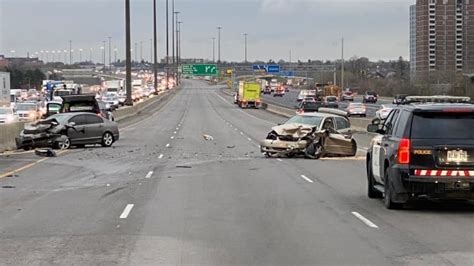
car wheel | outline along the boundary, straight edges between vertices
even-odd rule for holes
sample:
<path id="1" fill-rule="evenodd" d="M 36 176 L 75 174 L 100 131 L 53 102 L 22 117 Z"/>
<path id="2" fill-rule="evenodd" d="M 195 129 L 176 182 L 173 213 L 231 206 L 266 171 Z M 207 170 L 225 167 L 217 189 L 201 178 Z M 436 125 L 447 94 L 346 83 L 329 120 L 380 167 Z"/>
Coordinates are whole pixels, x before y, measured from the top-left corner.
<path id="1" fill-rule="evenodd" d="M 324 147 L 319 142 L 317 143 L 313 143 L 309 145 L 306 149 L 305 154 L 306 157 L 312 159 L 317 159 L 321 158 L 324 152 Z"/>
<path id="2" fill-rule="evenodd" d="M 372 170 L 372 162 L 369 160 L 367 160 L 367 175 L 368 181 L 367 194 L 369 198 L 383 198 L 383 193 L 382 193 L 374 188 L 375 183 Z"/>
<path id="3" fill-rule="evenodd" d="M 109 132 L 105 132 L 107 133 L 104 133 L 102 137 L 102 141 L 101 145 L 104 147 L 108 147 L 112 146 L 112 145 L 114 141 L 113 135 Z"/>
<path id="4" fill-rule="evenodd" d="M 389 209 L 399 209 L 403 208 L 403 203 L 397 203 L 393 202 L 392 197 L 392 192 L 393 194 L 392 187 L 390 184 L 390 180 L 388 172 L 389 172 L 388 169 L 385 171 L 384 178 L 385 185 L 384 190 L 385 190 L 384 197 L 384 203 L 386 208 Z"/>
<path id="5" fill-rule="evenodd" d="M 64 141 L 57 142 L 56 145 L 57 148 L 63 150 L 69 149 L 71 145 L 70 140 L 67 136 L 64 136 Z"/>
<path id="6" fill-rule="evenodd" d="M 357 145 L 355 141 L 353 139 L 351 143 L 352 145 L 352 152 L 351 156 L 356 156 L 357 152 Z"/>

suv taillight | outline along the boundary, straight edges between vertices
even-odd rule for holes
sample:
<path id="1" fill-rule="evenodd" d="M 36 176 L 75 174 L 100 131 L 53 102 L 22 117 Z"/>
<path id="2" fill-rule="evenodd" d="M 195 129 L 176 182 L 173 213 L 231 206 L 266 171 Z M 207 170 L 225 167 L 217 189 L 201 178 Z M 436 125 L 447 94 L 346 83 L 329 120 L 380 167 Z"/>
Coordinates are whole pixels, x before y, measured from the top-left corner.
<path id="1" fill-rule="evenodd" d="M 409 164 L 410 162 L 410 149 L 411 143 L 410 139 L 404 139 L 406 138 L 400 140 L 400 142 L 398 152 L 398 163 L 401 164 Z"/>

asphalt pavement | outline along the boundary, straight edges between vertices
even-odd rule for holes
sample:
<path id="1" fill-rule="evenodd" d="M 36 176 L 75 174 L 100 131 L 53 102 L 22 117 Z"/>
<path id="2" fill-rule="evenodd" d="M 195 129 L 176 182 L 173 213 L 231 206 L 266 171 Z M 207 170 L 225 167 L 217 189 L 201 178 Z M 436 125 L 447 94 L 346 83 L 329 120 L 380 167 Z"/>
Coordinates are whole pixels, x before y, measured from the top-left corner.
<path id="1" fill-rule="evenodd" d="M 297 97 L 300 91 L 301 90 L 295 89 L 290 89 L 290 91 L 285 93 L 284 97 L 274 97 L 273 93 L 272 95 L 266 94 L 262 94 L 262 98 L 263 98 L 265 102 L 289 108 L 296 108 L 300 105 L 297 101 Z M 380 109 L 382 104 L 391 104 L 391 101 L 388 99 L 382 98 L 375 104 L 369 103 L 365 104 L 366 106 L 367 117 L 375 117 L 376 111 Z M 342 101 L 344 102 L 339 102 L 339 109 L 345 110 L 350 102 L 346 101 Z M 353 102 L 362 102 L 362 96 L 356 96 Z"/>
<path id="2" fill-rule="evenodd" d="M 11 175 L 0 178 L 0 265 L 296 265 L 474 265 L 474 205 L 470 203 L 441 203 L 417 202 L 400 211 L 386 210 L 381 200 L 367 199 L 364 154 L 370 140 L 369 134 L 356 135 L 360 150 L 357 158 L 331 158 L 320 160 L 294 159 L 268 159 L 259 153 L 258 144 L 274 125 L 286 119 L 262 110 L 242 110 L 233 105 L 231 97 L 200 81 L 186 80 L 183 87 L 165 103 L 121 125 L 121 139 L 111 148 L 90 147 L 83 149 L 73 149 L 53 158 L 37 162 L 32 154 L 9 155 L 8 160 L 0 156 L 0 175 L 27 163 L 32 165 Z"/>

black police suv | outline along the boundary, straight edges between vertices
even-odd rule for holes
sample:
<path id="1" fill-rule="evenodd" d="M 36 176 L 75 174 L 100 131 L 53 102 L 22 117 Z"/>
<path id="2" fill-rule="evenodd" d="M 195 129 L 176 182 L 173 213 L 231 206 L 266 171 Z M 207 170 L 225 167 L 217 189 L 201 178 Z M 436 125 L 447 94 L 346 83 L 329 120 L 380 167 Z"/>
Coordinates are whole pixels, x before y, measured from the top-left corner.
<path id="1" fill-rule="evenodd" d="M 467 200 L 474 199 L 474 106 L 468 97 L 451 97 L 447 96 L 421 97 L 411 97 L 406 98 L 408 104 L 395 107 L 385 120 L 374 119 L 366 130 L 378 134 L 372 141 L 367 154 L 366 163 L 368 182 L 368 198 L 384 198 L 385 206 L 389 209 L 402 208 L 405 203 L 412 198 L 425 197 L 436 199 L 462 199 Z"/>

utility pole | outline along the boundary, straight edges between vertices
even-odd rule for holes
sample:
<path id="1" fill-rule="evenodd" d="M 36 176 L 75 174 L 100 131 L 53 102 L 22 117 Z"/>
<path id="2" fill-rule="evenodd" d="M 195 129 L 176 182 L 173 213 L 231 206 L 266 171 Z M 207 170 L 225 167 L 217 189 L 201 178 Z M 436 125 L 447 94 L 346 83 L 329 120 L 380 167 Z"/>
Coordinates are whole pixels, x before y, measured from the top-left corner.
<path id="1" fill-rule="evenodd" d="M 344 38 L 342 38 L 342 43 L 341 47 L 342 45 L 341 58 L 341 89 L 344 90 Z"/>
<path id="2" fill-rule="evenodd" d="M 154 0 L 153 3 L 153 38 L 154 42 L 152 44 L 152 39 L 150 39 L 150 62 L 153 62 L 154 78 L 154 83 L 155 93 L 158 94 L 158 90 L 157 67 L 157 27 L 156 0 Z M 153 50 L 154 52 L 154 57 L 153 54 Z"/>
<path id="3" fill-rule="evenodd" d="M 212 39 L 212 61 L 213 63 L 217 62 L 215 60 L 215 42 L 216 38 L 214 36 Z"/>
<path id="4" fill-rule="evenodd" d="M 166 88 L 168 91 L 169 87 L 169 0 L 166 0 Z"/>
<path id="5" fill-rule="evenodd" d="M 70 59 L 69 62 L 71 66 L 72 64 L 72 40 L 69 40 L 69 51 L 70 57 L 69 55 Z"/>
<path id="6" fill-rule="evenodd" d="M 108 37 L 109 51 L 109 62 L 108 60 L 109 66 L 109 70 L 111 70 L 111 57 L 112 59 L 111 52 L 111 37 Z"/>
<path id="7" fill-rule="evenodd" d="M 130 52 L 131 46 L 131 42 L 130 21 L 130 0 L 125 0 L 125 20 L 126 42 L 125 46 L 126 52 L 126 99 L 125 104 L 128 105 L 133 105 L 132 97 L 131 96 L 132 92 L 131 87 L 131 50 Z"/>
<path id="8" fill-rule="evenodd" d="M 245 49 L 245 57 L 244 62 L 247 63 L 247 38 L 248 34 L 246 33 L 244 33 Z"/>
<path id="9" fill-rule="evenodd" d="M 221 31 L 222 27 L 220 25 L 218 28 L 217 26 L 218 32 L 218 63 L 222 62 L 221 61 Z"/>
<path id="10" fill-rule="evenodd" d="M 180 64 L 181 56 L 181 24 L 184 22 L 177 21 L 177 27 L 176 46 L 176 56 L 177 70 L 176 72 L 177 82 L 175 83 L 179 84 L 179 73 L 178 69 Z"/>

